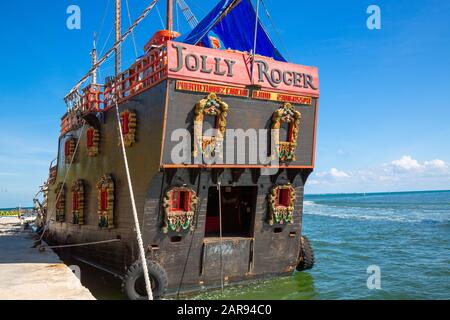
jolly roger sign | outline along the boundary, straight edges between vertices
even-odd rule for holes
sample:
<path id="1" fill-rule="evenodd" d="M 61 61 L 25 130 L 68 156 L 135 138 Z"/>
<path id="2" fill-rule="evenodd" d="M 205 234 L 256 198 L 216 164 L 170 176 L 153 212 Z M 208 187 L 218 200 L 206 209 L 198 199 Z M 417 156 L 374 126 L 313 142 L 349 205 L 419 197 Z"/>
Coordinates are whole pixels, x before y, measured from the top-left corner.
<path id="1" fill-rule="evenodd" d="M 168 74 L 169 78 L 183 79 L 188 80 L 203 80 L 208 82 L 212 82 L 232 84 L 242 86 L 246 86 L 254 84 L 266 89 L 287 92 L 306 94 L 312 96 L 319 96 L 319 88 L 318 69 L 314 67 L 310 67 L 275 61 L 267 57 L 256 56 L 254 64 L 252 61 L 252 56 L 246 53 L 218 50 L 206 48 L 173 42 L 168 42 Z M 252 66 L 253 68 L 253 78 L 252 75 Z"/>

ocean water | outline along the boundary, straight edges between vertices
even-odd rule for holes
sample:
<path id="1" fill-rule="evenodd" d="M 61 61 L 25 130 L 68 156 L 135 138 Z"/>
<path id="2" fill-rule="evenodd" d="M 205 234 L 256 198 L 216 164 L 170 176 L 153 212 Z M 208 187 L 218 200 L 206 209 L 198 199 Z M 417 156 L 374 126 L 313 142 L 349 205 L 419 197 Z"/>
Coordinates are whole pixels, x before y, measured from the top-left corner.
<path id="1" fill-rule="evenodd" d="M 299 300 L 310 299 L 450 299 L 450 191 L 443 192 L 422 192 L 307 196 L 305 201 L 303 231 L 311 240 L 316 254 L 316 265 L 313 270 L 294 274 L 290 277 L 270 280 L 243 286 L 227 288 L 223 294 L 217 291 L 198 295 L 194 299 L 295 299 Z M 379 266 L 381 273 L 381 289 L 369 290 L 367 284 L 368 277 L 367 268 L 371 265 Z"/>

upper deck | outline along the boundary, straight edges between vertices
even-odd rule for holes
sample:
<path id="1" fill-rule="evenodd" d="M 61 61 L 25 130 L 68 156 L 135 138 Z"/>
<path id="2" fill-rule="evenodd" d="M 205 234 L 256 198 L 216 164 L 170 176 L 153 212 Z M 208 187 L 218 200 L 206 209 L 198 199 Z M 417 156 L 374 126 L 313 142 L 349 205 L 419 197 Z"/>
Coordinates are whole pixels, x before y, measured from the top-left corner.
<path id="1" fill-rule="evenodd" d="M 311 98 L 318 98 L 320 93 L 318 72 L 317 68 L 276 61 L 270 58 L 256 55 L 253 62 L 253 55 L 246 52 L 213 49 L 189 45 L 172 41 L 167 41 L 162 45 L 151 48 L 129 68 L 118 75 L 116 79 L 111 78 L 104 84 L 92 84 L 83 89 L 81 101 L 76 108 L 82 112 L 105 112 L 114 106 L 114 96 L 120 104 L 168 79 L 187 80 L 177 84 L 179 90 L 214 93 L 264 100 L 287 102 L 299 104 L 311 104 Z M 62 118 L 61 135 L 65 134 L 77 125 L 72 118 L 66 115 Z"/>

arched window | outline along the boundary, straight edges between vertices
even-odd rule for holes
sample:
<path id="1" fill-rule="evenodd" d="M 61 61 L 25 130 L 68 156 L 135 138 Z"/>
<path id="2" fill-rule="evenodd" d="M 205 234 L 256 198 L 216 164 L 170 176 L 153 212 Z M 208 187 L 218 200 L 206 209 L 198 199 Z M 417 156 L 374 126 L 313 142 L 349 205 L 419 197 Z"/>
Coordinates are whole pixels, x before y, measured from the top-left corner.
<path id="1" fill-rule="evenodd" d="M 75 138 L 74 138 L 68 138 L 64 143 L 64 152 L 65 162 L 67 163 L 72 163 L 75 156 L 76 140 Z"/>
<path id="2" fill-rule="evenodd" d="M 72 223 L 76 225 L 83 225 L 84 223 L 84 184 L 82 180 L 76 180 L 72 187 Z"/>
<path id="3" fill-rule="evenodd" d="M 288 184 L 289 185 L 282 185 L 274 187 L 269 195 L 269 216 L 268 223 L 271 225 L 278 224 L 276 225 L 291 224 L 294 222 L 294 217 L 295 203 L 296 195 L 295 190 L 292 186 Z"/>
<path id="4" fill-rule="evenodd" d="M 302 116 L 300 112 L 296 111 L 293 105 L 286 102 L 283 107 L 274 112 L 272 120 L 273 120 L 272 129 L 273 129 L 272 140 L 275 145 L 274 147 L 280 161 L 285 162 L 296 161 L 296 153 L 301 120 Z"/>
<path id="5" fill-rule="evenodd" d="M 196 194 L 192 189 L 185 187 L 173 187 L 168 190 L 165 195 L 163 201 L 163 205 L 165 216 L 163 230 L 164 233 L 173 232 L 179 233 L 183 231 L 194 230 L 194 219 L 197 208 L 198 198 Z"/>
<path id="6" fill-rule="evenodd" d="M 98 199 L 98 204 L 99 226 L 101 228 L 110 229 L 114 228 L 114 182 L 111 176 L 106 175 L 101 178 L 97 185 Z"/>
<path id="7" fill-rule="evenodd" d="M 136 113 L 129 110 L 126 110 L 121 113 L 120 114 L 120 120 L 122 132 L 124 140 L 124 143 L 126 147 L 130 147 L 136 142 L 136 138 L 137 118 Z"/>
<path id="8" fill-rule="evenodd" d="M 57 187 L 54 192 L 55 193 L 55 197 L 56 221 L 59 222 L 64 222 L 65 220 L 65 193 L 66 191 L 65 186 L 61 182 Z"/>
<path id="9" fill-rule="evenodd" d="M 93 128 L 89 128 L 86 132 L 86 144 L 88 152 L 88 156 L 91 157 L 95 157 L 98 155 L 99 151 L 99 147 L 100 135 L 99 130 Z"/>
<path id="10" fill-rule="evenodd" d="M 196 157 L 201 153 L 206 158 L 214 158 L 217 153 L 220 157 L 222 154 L 222 147 L 226 129 L 229 106 L 225 103 L 215 94 L 211 93 L 204 99 L 198 102 L 195 107 L 194 130 L 194 145 L 193 156 Z M 212 135 L 207 133 L 211 129 L 215 130 L 215 134 Z"/>

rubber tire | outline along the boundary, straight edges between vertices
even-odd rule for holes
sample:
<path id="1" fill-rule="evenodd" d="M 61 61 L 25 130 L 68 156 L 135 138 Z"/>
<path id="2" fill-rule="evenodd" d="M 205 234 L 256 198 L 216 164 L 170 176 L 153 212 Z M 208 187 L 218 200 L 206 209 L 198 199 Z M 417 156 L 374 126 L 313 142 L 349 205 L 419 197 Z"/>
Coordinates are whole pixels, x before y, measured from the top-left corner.
<path id="1" fill-rule="evenodd" d="M 143 279 L 144 272 L 143 271 L 142 263 L 138 260 L 130 266 L 126 274 L 123 279 L 122 285 L 122 289 L 126 297 L 130 300 L 148 300 L 148 297 L 141 294 L 136 290 L 136 284 L 139 279 L 142 278 L 141 281 L 145 281 Z M 168 277 L 166 272 L 163 267 L 159 264 L 153 261 L 147 261 L 147 265 L 150 278 L 152 283 L 152 287 L 153 295 L 155 300 L 161 299 L 165 294 L 168 287 Z"/>
<path id="2" fill-rule="evenodd" d="M 307 237 L 302 235 L 301 240 L 301 245 L 299 261 L 297 268 L 297 271 L 303 271 L 308 270 L 313 268 L 315 263 L 315 257 L 313 249 L 311 243 Z"/>

